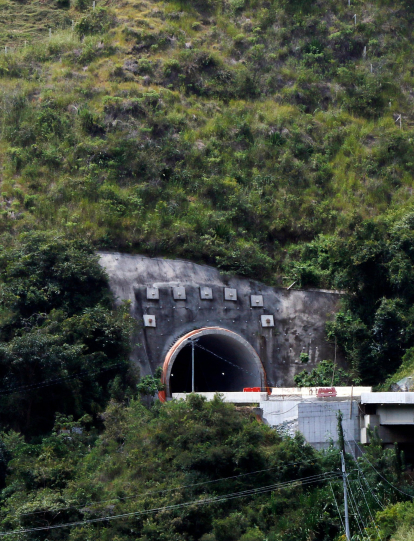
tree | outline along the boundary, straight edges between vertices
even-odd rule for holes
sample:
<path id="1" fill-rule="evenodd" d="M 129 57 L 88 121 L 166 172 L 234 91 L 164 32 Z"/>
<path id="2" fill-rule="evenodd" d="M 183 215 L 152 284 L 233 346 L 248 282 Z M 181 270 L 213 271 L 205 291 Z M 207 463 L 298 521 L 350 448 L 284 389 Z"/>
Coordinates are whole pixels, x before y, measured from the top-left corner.
<path id="1" fill-rule="evenodd" d="M 338 446 L 341 452 L 345 453 L 345 441 L 343 427 L 342 422 L 343 418 L 343 414 L 341 410 L 339 410 L 337 414 L 337 424 L 338 442 Z"/>
<path id="2" fill-rule="evenodd" d="M 294 376 L 294 381 L 296 386 L 301 387 L 324 386 L 329 386 L 333 385 L 335 386 L 348 384 L 352 379 L 349 373 L 335 365 L 332 361 L 327 360 L 323 360 L 309 373 L 306 369 Z"/>
<path id="3" fill-rule="evenodd" d="M 23 235 L 9 247 L 0 247 L 0 269 L 1 305 L 0 336 L 3 340 L 0 344 L 0 375 L 2 383 L 0 391 L 0 427 L 22 431 L 29 436 L 52 429 L 55 411 L 79 417 L 86 413 L 95 415 L 104 408 L 115 389 L 115 378 L 118 399 L 132 393 L 135 376 L 129 366 L 130 337 L 133 321 L 126 306 L 113 310 L 106 277 L 91 246 L 86 242 L 64 238 L 53 233 L 32 233 Z"/>
<path id="4" fill-rule="evenodd" d="M 138 392 L 144 397 L 146 397 L 148 405 L 152 402 L 152 398 L 156 395 L 157 392 L 165 390 L 165 385 L 161 381 L 162 372 L 162 368 L 158 367 L 155 371 L 154 375 L 148 375 L 141 378 L 137 386 Z"/>

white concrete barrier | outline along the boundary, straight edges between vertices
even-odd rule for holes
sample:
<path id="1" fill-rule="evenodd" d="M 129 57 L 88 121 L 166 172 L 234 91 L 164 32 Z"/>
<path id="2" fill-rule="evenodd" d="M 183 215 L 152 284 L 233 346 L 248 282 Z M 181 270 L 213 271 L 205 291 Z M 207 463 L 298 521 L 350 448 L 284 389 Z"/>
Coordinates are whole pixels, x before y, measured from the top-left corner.
<path id="1" fill-rule="evenodd" d="M 268 396 L 266 392 L 225 392 L 221 393 L 207 392 L 199 392 L 198 394 L 205 397 L 209 401 L 213 400 L 215 395 L 218 394 L 223 398 L 224 402 L 232 403 L 237 404 L 244 404 L 259 403 L 266 400 Z M 185 400 L 189 394 L 185 393 L 173 393 L 172 396 L 173 399 L 181 400 Z"/>
<path id="2" fill-rule="evenodd" d="M 414 392 L 377 392 L 373 393 L 363 393 L 361 396 L 361 404 L 377 404 L 381 405 L 386 404 L 414 404 Z"/>
<path id="3" fill-rule="evenodd" d="M 305 399 L 308 398 L 316 398 L 320 394 L 322 398 L 326 394 L 324 391 L 333 389 L 333 396 L 338 398 L 345 397 L 359 397 L 364 393 L 372 393 L 372 387 L 364 387 L 338 386 L 334 387 L 328 386 L 319 386 L 321 387 L 281 388 L 276 387 L 272 388 L 271 398 L 280 398 L 289 397 L 290 399 L 301 398 Z"/>

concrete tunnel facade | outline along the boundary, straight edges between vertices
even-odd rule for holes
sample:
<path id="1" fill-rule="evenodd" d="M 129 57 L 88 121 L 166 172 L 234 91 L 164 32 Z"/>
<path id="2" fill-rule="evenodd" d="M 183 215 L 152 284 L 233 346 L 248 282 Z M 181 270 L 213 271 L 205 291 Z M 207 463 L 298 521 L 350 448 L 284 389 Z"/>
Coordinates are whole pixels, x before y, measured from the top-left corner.
<path id="1" fill-rule="evenodd" d="M 130 301 L 131 314 L 138 322 L 131 359 L 139 366 L 141 375 L 153 374 L 158 366 L 162 366 L 167 398 L 174 392 L 191 392 L 191 340 L 196 339 L 195 354 L 195 390 L 202 392 L 242 391 L 245 387 L 292 386 L 294 375 L 305 368 L 311 371 L 321 359 L 337 359 L 338 364 L 343 364 L 343 358 L 334 345 L 326 340 L 325 326 L 327 321 L 332 319 L 339 307 L 340 293 L 323 290 L 290 290 L 275 288 L 244 278 L 222 274 L 215 268 L 190 262 L 116 253 L 100 252 L 100 262 L 109 276 L 109 283 L 117 302 Z M 309 361 L 305 366 L 299 359 L 302 352 L 308 353 Z"/>

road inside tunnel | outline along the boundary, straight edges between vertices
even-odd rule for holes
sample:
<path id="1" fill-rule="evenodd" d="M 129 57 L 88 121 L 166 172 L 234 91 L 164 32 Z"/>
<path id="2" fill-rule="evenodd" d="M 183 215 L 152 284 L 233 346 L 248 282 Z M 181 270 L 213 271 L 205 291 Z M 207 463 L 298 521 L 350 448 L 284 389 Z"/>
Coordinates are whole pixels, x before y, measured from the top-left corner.
<path id="1" fill-rule="evenodd" d="M 251 346 L 243 339 L 234 333 L 222 330 L 209 334 L 208 332 L 196 334 L 194 338 L 194 392 L 240 392 L 246 387 L 263 387 L 264 373 L 260 360 Z M 188 393 L 192 391 L 192 339 L 187 339 L 177 353 L 171 365 L 169 381 L 170 393 Z"/>

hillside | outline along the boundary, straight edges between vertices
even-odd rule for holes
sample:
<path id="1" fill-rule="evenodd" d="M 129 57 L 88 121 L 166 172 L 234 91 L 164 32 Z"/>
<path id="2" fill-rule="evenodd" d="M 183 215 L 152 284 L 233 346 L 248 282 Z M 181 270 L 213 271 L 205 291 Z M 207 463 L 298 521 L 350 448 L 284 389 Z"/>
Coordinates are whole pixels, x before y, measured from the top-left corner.
<path id="1" fill-rule="evenodd" d="M 414 83 L 413 4 L 408 0 L 365 2 L 358 0 L 182 0 L 83 0 L 0 0 L 0 499 L 0 537 L 30 541 L 64 540 L 77 541 L 342 541 L 344 505 L 338 448 L 316 451 L 298 433 L 294 438 L 259 423 L 251 408 L 236 408 L 216 398 L 208 403 L 196 395 L 163 404 L 151 399 L 162 386 L 159 370 L 142 378 L 129 359 L 136 326 L 127 302 L 117 307 L 95 251 L 99 249 L 186 258 L 279 286 L 336 288 L 346 290 L 340 311 L 327 328 L 328 339 L 342 350 L 349 364 L 345 372 L 327 358 L 309 373 L 296 375 L 297 385 L 368 384 L 387 390 L 400 379 L 414 376 Z M 414 540 L 413 484 L 399 448 L 383 449 L 377 431 L 369 432 L 370 443 L 361 459 L 346 454 L 353 539 Z M 338 416 L 338 442 L 346 443 Z"/>
<path id="2" fill-rule="evenodd" d="M 89 2 L 77 0 L 69 7 L 64 1 L 18 2 L 3 0 L 1 43 L 9 49 L 1 55 L 1 233 L 14 233 L 31 229 L 53 229 L 90 238 L 97 247 L 203 259 L 224 268 L 279 283 L 292 277 L 283 264 L 290 247 L 316 238 L 320 234 L 349 235 L 362 220 L 411 208 L 414 165 L 412 95 L 413 77 L 412 10 L 409 2 L 332 2 L 243 0 L 196 2 L 116 1 L 98 2 L 95 12 Z"/>
<path id="3" fill-rule="evenodd" d="M 333 448 L 324 453 L 313 450 L 298 434 L 295 438 L 281 437 L 276 431 L 256 422 L 256 417 L 247 411 L 237 411 L 232 405 L 224 404 L 218 399 L 206 404 L 200 396 L 190 395 L 186 402 L 172 402 L 146 410 L 139 401 L 132 401 L 127 408 L 112 402 L 103 415 L 105 429 L 100 437 L 86 430 L 89 424 L 58 417 L 53 433 L 39 442 L 27 444 L 13 431 L 4 437 L 3 452 L 10 459 L 7 486 L 3 491 L 0 512 L 0 526 L 3 534 L 30 541 L 62 540 L 79 541 L 265 541 L 344 541 L 337 504 L 343 510 L 341 482 L 338 478 L 339 452 Z M 400 495 L 388 489 L 366 461 L 361 459 L 358 465 L 373 489 L 370 494 L 363 489 L 354 470 L 349 479 L 355 498 L 369 503 L 360 505 L 360 517 L 351 517 L 352 532 L 358 532 L 359 520 L 366 525 L 364 540 L 386 539 L 398 529 L 398 540 L 412 541 L 413 507 L 411 502 L 396 503 Z M 413 493 L 400 474 L 393 450 L 381 451 L 381 446 L 371 445 L 366 456 L 387 480 Z M 390 505 L 372 521 L 372 513 L 384 505 Z"/>

